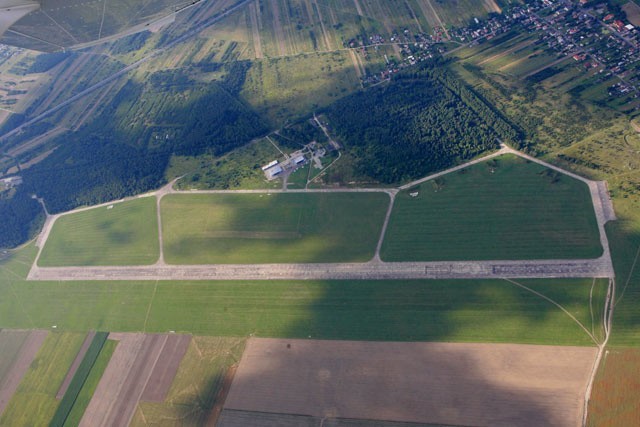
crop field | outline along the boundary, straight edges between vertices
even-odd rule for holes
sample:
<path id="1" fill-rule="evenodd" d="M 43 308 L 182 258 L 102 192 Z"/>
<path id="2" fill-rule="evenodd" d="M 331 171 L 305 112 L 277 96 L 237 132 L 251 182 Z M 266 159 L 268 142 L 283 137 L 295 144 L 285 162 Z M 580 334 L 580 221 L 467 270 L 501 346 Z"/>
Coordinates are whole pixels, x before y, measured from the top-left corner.
<path id="1" fill-rule="evenodd" d="M 86 338 L 69 371 L 65 380 L 72 374 L 71 380 L 60 400 L 60 390 L 58 392 L 57 398 L 59 398 L 60 402 L 51 422 L 54 426 L 62 426 L 67 422 L 68 418 L 87 379 L 107 339 L 109 332 L 90 332 Z"/>
<path id="2" fill-rule="evenodd" d="M 0 415 L 2 415 L 13 396 L 47 336 L 48 332 L 43 330 L 0 330 Z"/>
<path id="3" fill-rule="evenodd" d="M 228 371 L 241 357 L 245 343 L 245 338 L 203 337 L 193 337 L 185 355 L 181 362 L 168 394 L 163 402 L 140 402 L 130 425 L 134 427 L 141 427 L 151 425 L 164 425 L 179 419 L 183 425 L 211 425 L 210 420 L 212 410 L 215 406 L 220 405 L 219 395 Z"/>
<path id="4" fill-rule="evenodd" d="M 0 386 L 4 383 L 7 376 L 12 369 L 14 363 L 19 355 L 21 349 L 30 332 L 27 330 L 0 330 Z"/>
<path id="5" fill-rule="evenodd" d="M 237 194 L 167 195 L 161 201 L 163 234 L 166 261 L 171 264 L 254 263 L 306 262 L 366 262 L 373 256 L 389 201 L 389 195 L 382 193 L 331 193 L 293 194 Z"/>
<path id="6" fill-rule="evenodd" d="M 0 300 L 0 326 L 11 328 L 48 328 L 53 324 L 62 330 L 85 331 L 89 329 L 158 332 L 172 330 L 200 335 L 245 337 L 251 334 L 257 336 L 365 340 L 506 342 L 569 345 L 592 345 L 592 340 L 579 326 L 557 307 L 508 281 L 498 280 L 325 281 L 286 281 L 258 282 L 116 282 L 30 282 L 24 280 L 34 255 L 34 246 L 28 246 L 0 266 L 0 291 L 5 297 Z M 547 280 L 523 280 L 519 282 L 549 297 L 572 313 L 590 331 L 593 325 L 596 338 L 600 339 L 599 319 L 608 281 L 585 279 L 551 279 Z M 594 284 L 593 301 L 589 304 L 591 288 Z M 592 323 L 590 305 L 596 315 Z"/>
<path id="7" fill-rule="evenodd" d="M 381 251 L 382 260 L 389 261 L 536 259 L 595 258 L 602 254 L 596 220 L 589 190 L 585 184 L 514 156 L 502 156 L 494 160 L 476 165 L 400 193 L 397 197 Z"/>
<path id="8" fill-rule="evenodd" d="M 44 266 L 128 265 L 151 264 L 158 260 L 159 254 L 158 231 L 156 208 L 156 198 L 148 197 L 91 209 L 59 217 L 56 221 L 39 260 L 39 265 Z"/>
<path id="9" fill-rule="evenodd" d="M 608 427 L 627 425 L 635 425 L 640 417 L 640 408 L 637 403 L 637 393 L 640 386 L 640 379 L 637 374 L 640 367 L 640 350 L 636 349 L 614 347 L 607 351 L 595 380 L 594 387 L 589 406 L 589 426 Z"/>
<path id="10" fill-rule="evenodd" d="M 526 426 L 555 425 L 578 425 L 581 420 L 585 389 L 597 350 L 593 348 L 536 346 L 500 344 L 408 343 L 268 339 L 252 338 L 248 342 L 225 405 L 226 409 L 266 413 L 295 414 L 322 417 L 409 422 L 442 425 L 493 425 L 514 424 Z M 253 421 L 245 425 L 271 425 Z"/>
<path id="11" fill-rule="evenodd" d="M 81 419 L 91 399 L 117 345 L 117 341 L 111 340 L 107 340 L 104 344 L 83 385 L 64 424 L 66 426 L 71 427 L 79 425 Z"/>
<path id="12" fill-rule="evenodd" d="M 59 333 L 53 332 L 48 335 L 34 360 L 0 419 L 0 425 L 24 426 L 47 425 L 52 418 L 59 403 L 56 397 L 57 392 L 83 341 L 85 334 L 77 333 Z"/>

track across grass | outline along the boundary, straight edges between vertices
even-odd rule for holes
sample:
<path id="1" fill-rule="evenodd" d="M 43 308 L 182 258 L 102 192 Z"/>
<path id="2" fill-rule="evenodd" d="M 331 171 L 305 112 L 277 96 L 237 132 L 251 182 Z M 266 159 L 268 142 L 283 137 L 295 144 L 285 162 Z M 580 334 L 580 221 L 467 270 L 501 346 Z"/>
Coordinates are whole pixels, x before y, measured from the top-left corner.
<path id="1" fill-rule="evenodd" d="M 152 264 L 157 261 L 159 254 L 158 231 L 156 209 L 156 198 L 147 197 L 61 216 L 55 222 L 38 262 L 39 266 L 84 266 L 107 265 L 135 265 Z"/>
<path id="2" fill-rule="evenodd" d="M 505 155 L 496 159 L 473 166 L 402 192 L 397 195 L 381 251 L 381 258 L 385 261 L 501 260 L 596 258 L 602 254 L 597 224 L 589 189 L 584 183 L 513 155 Z"/>
<path id="3" fill-rule="evenodd" d="M 260 194 L 193 194 L 168 195 L 163 198 L 161 203 L 165 261 L 171 264 L 236 264 L 299 262 L 365 262 L 373 257 L 390 198 L 386 193 L 367 193 L 320 193 L 302 194 L 298 193 Z"/>

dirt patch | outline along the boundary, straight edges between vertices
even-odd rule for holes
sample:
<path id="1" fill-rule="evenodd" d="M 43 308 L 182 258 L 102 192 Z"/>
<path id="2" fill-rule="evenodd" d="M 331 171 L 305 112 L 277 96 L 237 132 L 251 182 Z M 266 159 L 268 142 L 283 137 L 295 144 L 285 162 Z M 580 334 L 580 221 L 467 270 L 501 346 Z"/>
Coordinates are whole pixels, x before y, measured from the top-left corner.
<path id="1" fill-rule="evenodd" d="M 498 344 L 396 343 L 263 339 L 251 339 L 245 351 L 224 409 L 271 413 L 294 414 L 317 417 L 362 419 L 425 423 L 467 425 L 521 425 L 528 426 L 551 425 L 579 425 L 582 418 L 584 392 L 596 354 L 595 348 Z"/>
<path id="2" fill-rule="evenodd" d="M 4 410 L 17 389 L 23 377 L 31 365 L 48 334 L 49 331 L 35 330 L 30 332 L 21 347 L 19 352 L 7 374 L 0 385 L 0 415 Z"/>
<path id="3" fill-rule="evenodd" d="M 62 399 L 68 388 L 71 381 L 84 357 L 96 334 L 95 331 L 90 331 L 87 335 L 66 376 L 61 386 L 56 395 L 56 399 Z"/>
<path id="4" fill-rule="evenodd" d="M 145 388 L 140 400 L 150 402 L 164 402 L 174 379 L 179 366 L 188 348 L 191 339 L 191 335 L 169 335 Z"/>
<path id="5" fill-rule="evenodd" d="M 636 26 L 640 26 L 640 7 L 634 1 L 630 1 L 623 6 L 622 5 L 622 9 L 625 13 L 627 18 L 632 24 Z"/>

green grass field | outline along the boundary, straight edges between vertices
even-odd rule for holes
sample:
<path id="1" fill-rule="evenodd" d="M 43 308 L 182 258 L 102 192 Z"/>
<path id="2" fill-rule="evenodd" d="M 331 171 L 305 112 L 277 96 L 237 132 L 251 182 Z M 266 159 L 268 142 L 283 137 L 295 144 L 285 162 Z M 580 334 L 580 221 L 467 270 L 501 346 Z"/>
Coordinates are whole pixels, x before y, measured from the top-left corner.
<path id="1" fill-rule="evenodd" d="M 468 260 L 594 258 L 602 254 L 595 215 L 587 186 L 583 183 L 512 155 L 500 157 L 496 163 L 489 161 L 443 177 L 439 180 L 425 182 L 418 187 L 398 194 L 381 251 L 382 260 L 390 261 Z M 414 190 L 420 194 L 416 197 L 409 196 Z"/>
<path id="2" fill-rule="evenodd" d="M 158 231 L 156 209 L 156 198 L 148 197 L 125 202 L 113 204 L 113 208 L 101 207 L 60 217 L 56 221 L 39 260 L 39 265 L 46 266 L 128 265 L 153 264 L 159 257 Z"/>
<path id="3" fill-rule="evenodd" d="M 0 420 L 0 425 L 7 426 L 36 426 L 47 425 L 52 418 L 60 401 L 56 400 L 56 394 L 84 339 L 84 335 L 80 333 L 66 333 L 50 333 L 20 384 L 16 392 L 12 397 Z"/>
<path id="4" fill-rule="evenodd" d="M 381 228 L 389 201 L 389 195 L 382 193 L 330 193 L 290 194 L 229 194 L 167 195 L 161 202 L 165 260 L 172 264 L 237 263 L 321 262 L 365 262 L 373 257 Z"/>
<path id="5" fill-rule="evenodd" d="M 264 337 L 295 337 L 299 338 L 408 341 L 416 340 L 535 343 L 542 344 L 591 345 L 591 340 L 583 330 L 554 305 L 504 280 L 314 281 L 226 282 L 29 282 L 24 280 L 35 249 L 30 245 L 0 265 L 0 293 L 5 296 L 0 301 L 0 326 L 10 328 L 47 328 L 55 324 L 59 330 L 84 331 L 91 330 L 166 332 L 171 330 L 201 335 L 246 337 L 251 334 Z M 555 280 L 524 280 L 520 282 L 555 300 L 573 314 L 589 329 L 591 324 L 589 297 L 592 279 Z M 593 303 L 596 325 L 600 315 L 606 280 L 597 280 Z"/>

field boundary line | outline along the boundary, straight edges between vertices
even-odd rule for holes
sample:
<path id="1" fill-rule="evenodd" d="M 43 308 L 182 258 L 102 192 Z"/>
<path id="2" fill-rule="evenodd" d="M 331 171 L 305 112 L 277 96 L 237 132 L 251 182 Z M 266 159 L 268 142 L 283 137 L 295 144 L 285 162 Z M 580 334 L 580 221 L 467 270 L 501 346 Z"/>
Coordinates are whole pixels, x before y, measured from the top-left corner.
<path id="1" fill-rule="evenodd" d="M 600 344 L 584 325 L 580 321 L 561 305 L 554 300 L 539 292 L 526 286 L 511 279 L 506 278 L 504 280 L 511 283 L 532 293 L 544 299 L 563 311 L 566 314 L 576 323 L 580 326 L 589 337 L 593 340 L 596 345 L 600 345 Z"/>

